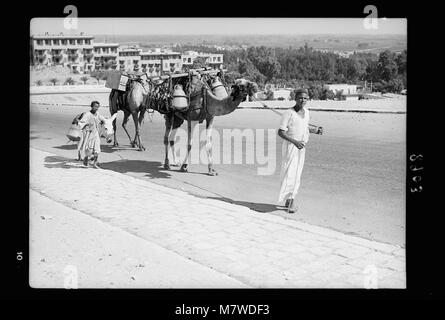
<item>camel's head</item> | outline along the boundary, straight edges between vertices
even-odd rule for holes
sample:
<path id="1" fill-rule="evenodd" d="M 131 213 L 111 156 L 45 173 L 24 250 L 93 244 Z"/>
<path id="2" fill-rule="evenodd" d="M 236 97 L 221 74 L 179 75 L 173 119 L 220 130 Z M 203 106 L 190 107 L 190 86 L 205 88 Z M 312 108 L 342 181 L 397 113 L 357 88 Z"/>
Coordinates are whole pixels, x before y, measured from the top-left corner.
<path id="1" fill-rule="evenodd" d="M 241 99 L 241 101 L 245 101 L 246 97 L 249 96 L 253 96 L 258 90 L 258 85 L 255 83 L 245 79 L 237 79 L 233 85 L 232 86 L 232 90 L 231 95 L 234 101 L 236 99 Z"/>
<path id="2" fill-rule="evenodd" d="M 104 119 L 106 120 L 102 123 L 101 132 L 101 137 L 103 137 L 106 139 L 107 143 L 111 143 L 112 141 L 112 137 L 114 133 L 113 122 L 116 119 L 117 113 L 113 114 L 110 118 Z"/>

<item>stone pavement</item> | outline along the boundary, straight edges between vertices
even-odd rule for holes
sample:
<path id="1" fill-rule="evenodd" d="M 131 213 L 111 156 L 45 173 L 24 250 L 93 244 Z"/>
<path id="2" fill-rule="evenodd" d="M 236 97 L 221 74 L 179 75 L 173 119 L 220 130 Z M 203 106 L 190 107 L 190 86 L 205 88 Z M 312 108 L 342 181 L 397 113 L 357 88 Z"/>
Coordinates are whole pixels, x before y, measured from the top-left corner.
<path id="1" fill-rule="evenodd" d="M 108 170 L 85 168 L 79 162 L 30 148 L 30 188 L 60 203 L 166 249 L 236 280 L 251 288 L 406 288 L 405 259 L 405 250 L 397 246 L 371 241 L 269 214 L 253 211 L 248 208 L 212 199 L 202 199 L 178 190 L 164 187 L 157 184 Z"/>

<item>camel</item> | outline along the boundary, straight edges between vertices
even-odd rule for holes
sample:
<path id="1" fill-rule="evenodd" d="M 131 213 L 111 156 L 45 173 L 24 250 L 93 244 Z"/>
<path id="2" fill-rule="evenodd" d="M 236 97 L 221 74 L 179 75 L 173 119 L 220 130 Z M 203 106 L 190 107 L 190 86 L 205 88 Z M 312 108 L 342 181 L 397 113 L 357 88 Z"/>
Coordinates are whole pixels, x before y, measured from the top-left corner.
<path id="1" fill-rule="evenodd" d="M 197 122 L 201 122 L 206 121 L 206 149 L 208 160 L 208 173 L 211 177 L 217 175 L 217 171 L 213 169 L 212 150 L 212 142 L 211 140 L 214 117 L 226 115 L 236 110 L 240 103 L 244 101 L 248 95 L 253 95 L 257 89 L 257 85 L 250 81 L 243 79 L 237 79 L 232 87 L 231 94 L 223 98 L 217 97 L 204 86 L 200 92 L 190 98 L 190 104 L 188 110 L 184 112 L 176 112 L 165 115 L 165 126 L 166 128 L 164 137 L 165 153 L 164 169 L 170 169 L 170 164 L 168 154 L 168 145 L 170 140 L 170 146 L 174 150 L 174 140 L 169 138 L 171 130 L 176 130 L 186 119 L 188 124 L 187 134 L 188 138 L 187 143 L 187 153 L 180 170 L 182 172 L 188 172 L 188 165 L 190 164 L 192 143 L 191 138 Z"/>
<path id="2" fill-rule="evenodd" d="M 124 92 L 112 89 L 109 96 L 109 102 L 110 114 L 113 115 L 121 109 L 124 113 L 124 118 L 122 122 L 122 126 L 130 141 L 132 147 L 139 146 L 138 151 L 143 151 L 146 149 L 142 144 L 140 136 L 140 132 L 146 109 L 145 100 L 147 97 L 149 90 L 149 85 L 147 81 L 140 78 L 130 79 L 127 85 L 127 90 Z M 133 142 L 126 128 L 127 121 L 130 115 L 132 115 L 135 127 L 135 136 Z M 119 146 L 116 137 L 116 120 L 113 121 L 114 137 L 114 142 L 113 146 L 115 147 Z"/>

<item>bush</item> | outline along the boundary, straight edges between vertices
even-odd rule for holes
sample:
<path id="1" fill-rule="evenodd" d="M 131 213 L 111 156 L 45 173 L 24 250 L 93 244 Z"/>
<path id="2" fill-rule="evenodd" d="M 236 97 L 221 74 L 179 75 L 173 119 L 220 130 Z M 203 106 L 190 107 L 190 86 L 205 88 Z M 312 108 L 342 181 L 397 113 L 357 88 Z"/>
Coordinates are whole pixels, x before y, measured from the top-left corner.
<path id="1" fill-rule="evenodd" d="M 75 82 L 75 81 L 72 77 L 68 77 L 65 81 L 65 84 L 69 85 L 73 85 Z"/>
<path id="2" fill-rule="evenodd" d="M 54 85 L 55 85 L 60 81 L 56 78 L 52 78 L 48 81 Z"/>

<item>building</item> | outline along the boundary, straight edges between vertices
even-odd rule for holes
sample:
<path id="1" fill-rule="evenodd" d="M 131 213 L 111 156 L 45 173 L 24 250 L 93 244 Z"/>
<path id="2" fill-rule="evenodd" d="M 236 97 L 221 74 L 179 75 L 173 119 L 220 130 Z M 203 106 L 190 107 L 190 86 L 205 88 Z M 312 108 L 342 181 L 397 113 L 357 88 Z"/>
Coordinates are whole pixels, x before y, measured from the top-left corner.
<path id="1" fill-rule="evenodd" d="M 43 35 L 31 36 L 31 48 L 30 61 L 32 65 L 40 65 L 45 66 L 62 65 L 70 68 L 70 71 L 74 73 L 87 73 L 96 70 L 104 70 L 115 69 L 130 72 L 145 72 L 149 75 L 160 75 L 161 73 L 175 73 L 187 70 L 191 68 L 195 59 L 199 57 L 204 58 L 206 64 L 213 68 L 218 69 L 222 68 L 223 58 L 223 54 L 201 53 L 193 51 L 187 51 L 183 54 L 165 48 L 163 49 L 158 48 L 144 52 L 137 46 L 120 47 L 118 43 L 109 43 L 105 42 L 97 43 L 93 42 L 94 37 L 82 34 L 78 35 L 65 35 L 61 33 L 57 35 L 51 35 L 47 33 Z"/>
<path id="2" fill-rule="evenodd" d="M 183 69 L 186 70 L 191 68 L 195 59 L 199 57 L 204 58 L 206 64 L 215 69 L 222 69 L 223 65 L 223 54 L 203 53 L 199 53 L 195 51 L 185 51 L 182 55 L 182 61 Z"/>
<path id="3" fill-rule="evenodd" d="M 48 66 L 59 65 L 68 66 L 73 73 L 81 73 L 94 67 L 93 50 L 93 37 L 82 34 L 78 35 L 65 35 L 61 33 L 57 35 L 50 35 L 48 32 L 43 35 L 36 35 L 31 37 L 31 52 L 32 60 L 34 65 L 44 65 Z"/>
<path id="4" fill-rule="evenodd" d="M 342 92 L 343 95 L 355 95 L 358 93 L 357 90 L 358 85 L 342 84 L 328 84 L 324 86 L 327 90 L 331 90 L 335 93 L 333 94 L 338 94 L 338 92 Z"/>
<path id="5" fill-rule="evenodd" d="M 108 43 L 93 43 L 94 53 L 94 65 L 93 70 L 100 70 L 117 69 L 118 61 L 118 57 L 119 43 Z"/>
<path id="6" fill-rule="evenodd" d="M 124 71 L 140 71 L 140 67 L 141 55 L 140 57 L 141 50 L 142 49 L 137 46 L 128 46 L 130 47 L 119 48 L 118 53 L 118 58 L 119 70 Z"/>
<path id="7" fill-rule="evenodd" d="M 169 50 L 163 50 L 156 48 L 155 50 L 151 50 L 147 52 L 141 52 L 140 55 L 141 58 L 140 63 L 141 67 L 141 71 L 146 73 L 150 76 L 156 76 L 162 73 L 173 73 L 182 71 L 182 61 L 180 53 Z"/>

